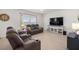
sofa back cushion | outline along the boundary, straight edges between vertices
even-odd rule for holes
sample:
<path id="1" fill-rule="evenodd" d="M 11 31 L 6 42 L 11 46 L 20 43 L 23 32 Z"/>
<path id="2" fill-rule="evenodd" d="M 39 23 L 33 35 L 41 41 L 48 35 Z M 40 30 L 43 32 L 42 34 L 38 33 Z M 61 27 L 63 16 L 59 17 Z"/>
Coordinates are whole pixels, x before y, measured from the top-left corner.
<path id="1" fill-rule="evenodd" d="M 21 39 L 17 33 L 16 35 L 16 32 L 12 30 L 11 30 L 7 31 L 7 32 L 6 36 L 10 43 L 13 49 L 15 49 L 21 46 L 23 46 L 23 41 L 22 43 Z"/>
<path id="2" fill-rule="evenodd" d="M 37 29 L 39 29 L 39 25 L 37 24 L 32 24 L 32 30 Z"/>
<path id="3" fill-rule="evenodd" d="M 27 25 L 27 28 L 30 30 L 39 29 L 39 25 L 37 24 L 30 24 L 32 25 Z"/>

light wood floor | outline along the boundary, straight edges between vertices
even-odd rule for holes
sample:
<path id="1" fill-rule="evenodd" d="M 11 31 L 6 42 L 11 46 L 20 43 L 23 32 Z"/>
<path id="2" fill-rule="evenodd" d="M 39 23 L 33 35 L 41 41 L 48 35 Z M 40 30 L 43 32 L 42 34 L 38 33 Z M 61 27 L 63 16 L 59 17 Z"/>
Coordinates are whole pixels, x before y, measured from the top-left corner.
<path id="1" fill-rule="evenodd" d="M 67 46 L 67 37 L 62 35 L 63 34 L 58 34 L 51 32 L 44 31 L 46 32 L 42 33 L 32 36 L 34 37 L 31 38 L 35 38 L 40 40 L 41 42 L 41 49 L 44 50 L 66 50 Z M 7 39 L 0 39 L 0 50 L 7 50 L 12 49 Z"/>

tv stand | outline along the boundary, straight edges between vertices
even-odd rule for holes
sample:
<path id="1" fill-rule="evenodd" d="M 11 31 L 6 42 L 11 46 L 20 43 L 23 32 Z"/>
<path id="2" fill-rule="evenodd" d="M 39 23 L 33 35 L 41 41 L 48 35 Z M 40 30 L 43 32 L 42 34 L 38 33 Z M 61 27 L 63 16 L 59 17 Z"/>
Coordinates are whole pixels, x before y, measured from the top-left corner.
<path id="1" fill-rule="evenodd" d="M 57 33 L 59 33 L 63 34 L 63 26 L 53 26 L 49 25 L 48 27 L 49 31 Z"/>

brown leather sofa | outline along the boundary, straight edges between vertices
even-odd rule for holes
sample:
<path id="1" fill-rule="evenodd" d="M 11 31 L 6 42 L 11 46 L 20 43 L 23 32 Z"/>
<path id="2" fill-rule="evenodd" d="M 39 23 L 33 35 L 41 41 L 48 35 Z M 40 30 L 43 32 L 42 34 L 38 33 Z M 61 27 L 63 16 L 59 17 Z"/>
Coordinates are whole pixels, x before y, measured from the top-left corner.
<path id="1" fill-rule="evenodd" d="M 32 35 L 36 34 L 41 33 L 43 32 L 43 28 L 41 27 L 37 24 L 31 24 L 33 25 L 29 25 L 25 26 L 27 27 L 27 33 L 31 34 Z M 30 27 L 30 31 L 29 29 Z"/>
<path id="2" fill-rule="evenodd" d="M 27 31 L 21 30 L 16 31 L 13 27 L 9 26 L 8 28 L 7 26 L 7 31 L 11 29 L 15 31 L 16 33 L 17 34 L 21 37 L 23 41 L 26 41 L 26 39 L 31 39 L 31 34 L 27 34 Z"/>
<path id="3" fill-rule="evenodd" d="M 7 29 L 6 36 L 6 37 L 9 41 L 11 45 L 14 50 L 40 50 L 41 48 L 41 42 L 38 40 L 30 39 L 32 40 L 26 39 L 28 41 L 23 41 L 23 39 L 17 34 L 15 30 L 11 29 L 9 29 L 8 31 Z"/>

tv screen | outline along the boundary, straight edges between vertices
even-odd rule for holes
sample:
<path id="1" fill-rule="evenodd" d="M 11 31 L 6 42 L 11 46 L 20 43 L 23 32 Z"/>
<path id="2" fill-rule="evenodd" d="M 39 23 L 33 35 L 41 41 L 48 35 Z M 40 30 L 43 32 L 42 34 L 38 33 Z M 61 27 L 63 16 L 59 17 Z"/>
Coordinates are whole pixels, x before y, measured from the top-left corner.
<path id="1" fill-rule="evenodd" d="M 58 25 L 63 25 L 63 17 L 58 17 L 57 19 Z"/>
<path id="2" fill-rule="evenodd" d="M 50 25 L 61 26 L 63 25 L 63 17 L 58 17 L 54 18 L 50 18 Z"/>
<path id="3" fill-rule="evenodd" d="M 55 22 L 54 24 L 55 21 L 54 20 L 56 19 L 54 18 L 50 18 L 50 25 L 55 25 Z"/>

